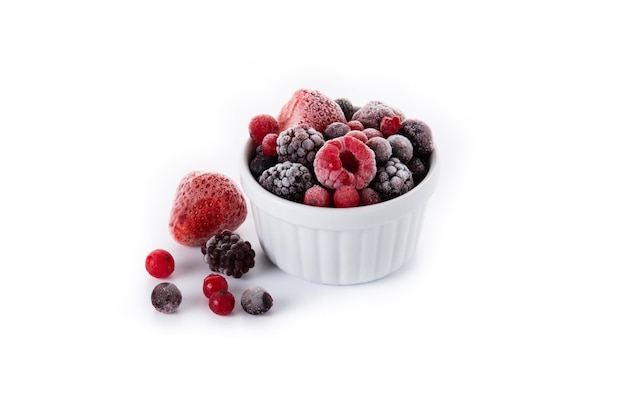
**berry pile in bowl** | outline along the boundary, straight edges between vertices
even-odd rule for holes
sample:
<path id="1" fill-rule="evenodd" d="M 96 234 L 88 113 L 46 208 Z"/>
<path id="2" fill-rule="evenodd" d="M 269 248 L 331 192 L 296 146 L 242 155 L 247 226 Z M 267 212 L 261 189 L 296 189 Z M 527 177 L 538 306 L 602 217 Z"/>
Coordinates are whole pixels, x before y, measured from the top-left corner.
<path id="1" fill-rule="evenodd" d="M 261 114 L 251 117 L 248 127 L 249 135 L 240 166 L 241 186 L 249 201 L 261 247 L 272 262 L 286 272 L 316 283 L 340 285 L 364 283 L 384 277 L 404 265 L 414 254 L 422 226 L 426 205 L 436 186 L 438 167 L 438 156 L 429 125 L 416 118 L 405 117 L 403 111 L 378 100 L 372 100 L 358 107 L 346 98 L 333 99 L 316 90 L 299 89 L 284 105 L 277 115 Z"/>

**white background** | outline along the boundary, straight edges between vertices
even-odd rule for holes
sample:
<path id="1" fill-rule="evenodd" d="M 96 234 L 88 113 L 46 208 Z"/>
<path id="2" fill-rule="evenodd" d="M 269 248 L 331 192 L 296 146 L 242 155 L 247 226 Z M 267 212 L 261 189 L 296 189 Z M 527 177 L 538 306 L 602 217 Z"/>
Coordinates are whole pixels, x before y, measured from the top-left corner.
<path id="1" fill-rule="evenodd" d="M 609 2 L 493 1 L 413 3 L 396 1 L 238 2 L 163 1 L 3 1 L 0 9 L 0 181 L 2 186 L 0 397 L 4 415 L 257 415 L 514 416 L 626 416 L 626 299 L 624 171 L 626 96 L 624 52 L 624 14 Z M 272 293 L 276 305 L 267 315 L 253 318 L 239 308 L 229 317 L 217 317 L 208 308 L 199 287 L 208 270 L 196 250 L 175 244 L 166 227 L 177 182 L 190 170 L 221 171 L 238 181 L 238 153 L 246 139 L 248 119 L 258 113 L 274 113 L 300 87 L 317 89 L 332 97 L 347 97 L 358 104 L 377 98 L 429 123 L 442 156 L 441 181 L 430 203 L 416 257 L 396 274 L 370 284 L 338 288 L 311 284 L 280 272 L 262 255 L 250 216 L 238 231 L 258 249 L 257 265 L 244 279 L 229 282 L 236 296 L 247 286 L 260 285 Z M 170 280 L 182 289 L 184 301 L 177 315 L 158 314 L 150 305 L 150 293 L 157 280 L 148 276 L 143 265 L 146 254 L 159 246 L 173 252 L 178 268 Z"/>

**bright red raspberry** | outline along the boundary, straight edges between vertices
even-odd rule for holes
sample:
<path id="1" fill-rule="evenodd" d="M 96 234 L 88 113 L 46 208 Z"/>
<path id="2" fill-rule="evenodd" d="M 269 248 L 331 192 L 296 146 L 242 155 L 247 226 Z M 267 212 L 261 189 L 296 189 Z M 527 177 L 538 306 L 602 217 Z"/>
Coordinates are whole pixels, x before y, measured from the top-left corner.
<path id="1" fill-rule="evenodd" d="M 279 135 L 276 133 L 267 133 L 262 140 L 261 147 L 263 154 L 267 156 L 278 156 L 277 149 L 277 139 Z"/>
<path id="2" fill-rule="evenodd" d="M 269 133 L 279 133 L 278 122 L 272 115 L 266 114 L 260 114 L 255 116 L 250 120 L 248 128 L 250 136 L 257 145 L 261 145 L 264 137 Z"/>
<path id="3" fill-rule="evenodd" d="M 360 201 L 360 196 L 358 191 L 352 186 L 341 186 L 335 191 L 333 195 L 333 199 L 335 207 L 339 208 L 343 208 L 354 207 L 358 206 Z"/>
<path id="4" fill-rule="evenodd" d="M 320 149 L 315 156 L 314 163 L 314 171 L 317 178 L 320 183 L 325 186 L 332 189 L 336 189 L 344 185 L 349 185 L 357 189 L 365 188 L 375 176 L 377 171 L 374 151 L 360 140 L 350 136 L 344 136 L 327 141 Z"/>
<path id="5" fill-rule="evenodd" d="M 384 137 L 388 137 L 397 133 L 402 125 L 400 117 L 396 116 L 391 117 L 387 116 L 384 116 L 381 121 L 380 126 L 380 130 Z"/>
<path id="6" fill-rule="evenodd" d="M 315 185 L 306 190 L 304 197 L 304 204 L 320 207 L 329 207 L 331 198 L 329 191 L 323 187 L 319 185 Z"/>
<path id="7" fill-rule="evenodd" d="M 352 121 L 348 121 L 347 124 L 350 128 L 352 130 L 357 130 L 361 131 L 364 130 L 364 126 L 363 123 L 357 120 L 350 120 Z"/>
<path id="8" fill-rule="evenodd" d="M 219 290 L 211 295 L 208 303 L 210 308 L 214 313 L 218 315 L 225 316 L 229 314 L 233 311 L 235 303 L 235 299 L 232 293 L 227 290 Z"/>
<path id="9" fill-rule="evenodd" d="M 222 275 L 212 273 L 206 276 L 204 280 L 202 289 L 205 296 L 209 299 L 212 294 L 221 290 L 228 290 L 228 284 L 226 279 Z"/>
<path id="10" fill-rule="evenodd" d="M 150 275 L 156 278 L 167 278 L 172 274 L 175 268 L 175 262 L 173 257 L 168 251 L 161 249 L 156 249 L 149 253 L 145 261 L 145 268 Z"/>

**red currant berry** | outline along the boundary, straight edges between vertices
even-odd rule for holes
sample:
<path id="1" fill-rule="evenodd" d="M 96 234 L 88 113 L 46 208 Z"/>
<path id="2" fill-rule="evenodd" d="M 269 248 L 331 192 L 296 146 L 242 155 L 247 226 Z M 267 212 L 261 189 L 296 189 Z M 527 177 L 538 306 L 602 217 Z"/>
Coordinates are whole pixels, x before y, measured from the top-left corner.
<path id="1" fill-rule="evenodd" d="M 161 249 L 156 249 L 149 253 L 145 261 L 145 268 L 150 275 L 156 278 L 166 278 L 171 275 L 175 268 L 175 264 L 174 259 L 168 251 Z"/>
<path id="2" fill-rule="evenodd" d="M 225 316 L 229 314 L 233 311 L 235 303 L 235 299 L 232 293 L 226 290 L 219 290 L 211 295 L 208 303 L 210 308 L 215 314 Z"/>
<path id="3" fill-rule="evenodd" d="M 249 130 L 250 136 L 257 145 L 261 145 L 264 137 L 269 133 L 279 133 L 279 128 L 277 120 L 272 116 L 268 114 L 260 114 L 253 117 L 250 121 L 248 126 Z"/>
<path id="4" fill-rule="evenodd" d="M 263 139 L 261 145 L 263 154 L 267 156 L 277 156 L 277 139 L 279 135 L 275 133 L 268 133 Z"/>
<path id="5" fill-rule="evenodd" d="M 205 277 L 203 284 L 203 293 L 208 299 L 212 294 L 221 290 L 228 290 L 228 284 L 226 279 L 222 275 L 212 273 Z"/>

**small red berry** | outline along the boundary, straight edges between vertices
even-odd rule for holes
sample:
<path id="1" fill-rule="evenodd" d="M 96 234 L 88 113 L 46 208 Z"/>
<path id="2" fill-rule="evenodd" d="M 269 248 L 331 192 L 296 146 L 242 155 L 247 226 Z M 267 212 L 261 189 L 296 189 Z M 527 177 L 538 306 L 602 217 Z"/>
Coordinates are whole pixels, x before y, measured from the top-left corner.
<path id="1" fill-rule="evenodd" d="M 226 290 L 219 290 L 211 295 L 209 299 L 209 307 L 215 314 L 225 316 L 229 314 L 233 311 L 235 303 L 235 299 L 232 293 Z"/>
<path id="2" fill-rule="evenodd" d="M 204 295 L 208 298 L 214 293 L 223 290 L 228 290 L 228 284 L 226 279 L 222 275 L 212 273 L 205 277 L 203 283 L 203 287 L 202 287 Z"/>
<path id="3" fill-rule="evenodd" d="M 364 126 L 363 126 L 362 122 L 361 122 L 357 120 L 351 120 L 347 122 L 347 124 L 351 130 L 356 130 L 360 131 L 364 130 Z"/>
<path id="4" fill-rule="evenodd" d="M 278 156 L 277 149 L 277 143 L 278 133 L 267 133 L 262 140 L 261 147 L 263 154 L 267 156 Z"/>
<path id="5" fill-rule="evenodd" d="M 333 200 L 336 208 L 340 208 L 355 207 L 359 205 L 360 200 L 360 196 L 358 192 L 355 187 L 346 185 L 340 187 L 335 191 L 333 195 Z"/>
<path id="6" fill-rule="evenodd" d="M 322 207 L 328 207 L 330 204 L 331 197 L 328 190 L 319 185 L 315 185 L 305 191 L 303 200 L 304 204 L 313 206 Z"/>
<path id="7" fill-rule="evenodd" d="M 380 126 L 380 130 L 384 137 L 388 137 L 397 133 L 402 126 L 400 118 L 397 116 L 390 117 L 388 116 L 384 116 L 381 121 Z"/>
<path id="8" fill-rule="evenodd" d="M 166 278 L 171 275 L 175 268 L 175 264 L 174 259 L 168 251 L 161 249 L 156 249 L 149 253 L 145 261 L 145 268 L 150 275 L 156 278 Z"/>
<path id="9" fill-rule="evenodd" d="M 261 145 L 263 138 L 269 133 L 279 133 L 278 121 L 272 115 L 266 114 L 260 114 L 255 116 L 250 120 L 248 128 L 250 136 L 254 141 L 257 145 Z"/>

